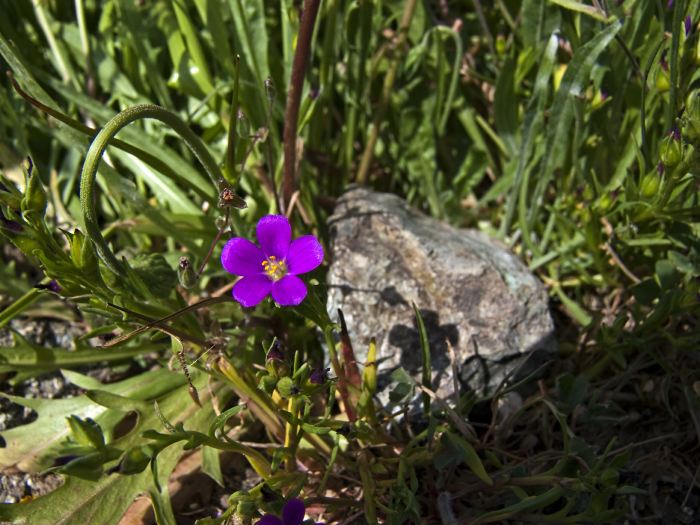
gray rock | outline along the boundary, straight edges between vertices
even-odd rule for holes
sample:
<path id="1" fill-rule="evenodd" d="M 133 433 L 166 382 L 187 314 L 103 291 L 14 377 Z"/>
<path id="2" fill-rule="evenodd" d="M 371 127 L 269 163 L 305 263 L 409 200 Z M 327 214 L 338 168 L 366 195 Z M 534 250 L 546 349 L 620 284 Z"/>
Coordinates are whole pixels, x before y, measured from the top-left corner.
<path id="1" fill-rule="evenodd" d="M 539 365 L 555 348 L 552 320 L 548 308 L 548 296 L 543 286 L 503 244 L 478 231 L 457 229 L 413 210 L 397 196 L 356 187 L 342 196 L 329 222 L 332 236 L 332 261 L 328 276 L 328 309 L 333 313 L 342 309 L 358 362 L 365 362 L 370 338 L 375 337 L 377 342 L 380 383 L 386 384 L 391 372 L 401 366 L 418 378 L 421 370 L 421 350 L 412 303 L 416 304 L 424 321 L 430 343 L 434 387 L 445 400 L 454 394 L 454 380 L 447 342 L 455 349 L 459 389 L 469 388 L 480 394 L 491 394 L 507 374 L 519 367 L 527 356 L 532 357 L 517 371 L 519 376 Z"/>

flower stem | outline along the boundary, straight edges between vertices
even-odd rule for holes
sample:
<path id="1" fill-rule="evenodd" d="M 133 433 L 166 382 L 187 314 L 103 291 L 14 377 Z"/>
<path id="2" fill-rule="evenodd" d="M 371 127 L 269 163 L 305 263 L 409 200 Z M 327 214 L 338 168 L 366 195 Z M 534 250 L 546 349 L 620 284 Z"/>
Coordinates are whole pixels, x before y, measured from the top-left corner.
<path id="1" fill-rule="evenodd" d="M 8 322 L 28 308 L 38 300 L 42 292 L 39 288 L 33 287 L 6 308 L 0 312 L 0 328 L 6 325 Z M 42 284 L 48 283 L 50 279 L 45 279 Z"/>
<path id="2" fill-rule="evenodd" d="M 296 420 L 298 416 L 299 400 L 295 397 L 291 397 L 288 402 L 288 410 L 290 413 L 292 419 L 285 424 L 285 440 L 284 445 L 287 450 L 289 455 L 286 461 L 286 469 L 288 472 L 292 472 L 296 470 L 296 461 L 297 429 Z"/>
<path id="3" fill-rule="evenodd" d="M 222 176 L 217 164 L 199 137 L 175 113 L 155 105 L 137 105 L 124 110 L 111 119 L 97 135 L 92 142 L 86 156 L 81 174 L 80 193 L 80 199 L 86 230 L 86 234 L 93 242 L 101 259 L 110 270 L 121 276 L 125 276 L 125 271 L 122 262 L 117 259 L 102 235 L 98 222 L 95 206 L 96 195 L 94 191 L 97 168 L 109 142 L 123 127 L 136 120 L 150 118 L 157 119 L 169 126 L 181 136 L 187 145 L 204 167 L 216 189 Z"/>
<path id="4" fill-rule="evenodd" d="M 290 85 L 288 90 L 285 114 L 285 122 L 283 138 L 284 146 L 284 170 L 282 198 L 285 210 L 290 201 L 295 189 L 296 149 L 297 127 L 298 116 L 305 73 L 308 61 L 315 22 L 321 0 L 304 0 L 301 22 L 291 73 Z"/>

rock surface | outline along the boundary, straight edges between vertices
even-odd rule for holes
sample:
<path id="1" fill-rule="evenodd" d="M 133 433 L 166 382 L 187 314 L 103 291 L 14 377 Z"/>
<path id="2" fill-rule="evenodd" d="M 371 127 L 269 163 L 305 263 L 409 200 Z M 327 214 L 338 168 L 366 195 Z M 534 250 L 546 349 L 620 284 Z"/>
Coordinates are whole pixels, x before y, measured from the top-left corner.
<path id="1" fill-rule="evenodd" d="M 401 366 L 418 378 L 421 368 L 421 348 L 412 303 L 416 304 L 424 321 L 431 349 L 433 386 L 445 400 L 454 394 L 454 379 L 448 347 L 448 343 L 454 348 L 460 389 L 470 388 L 480 394 L 491 393 L 508 373 L 516 369 L 529 354 L 534 354 L 517 372 L 518 377 L 539 365 L 554 348 L 553 323 L 548 308 L 548 296 L 543 286 L 505 246 L 479 231 L 458 229 L 417 212 L 397 196 L 355 187 L 341 198 L 329 222 L 332 239 L 332 261 L 328 277 L 329 292 L 328 307 L 330 312 L 343 311 L 358 362 L 365 362 L 370 338 L 376 337 L 380 384 L 388 384 L 390 373 Z"/>

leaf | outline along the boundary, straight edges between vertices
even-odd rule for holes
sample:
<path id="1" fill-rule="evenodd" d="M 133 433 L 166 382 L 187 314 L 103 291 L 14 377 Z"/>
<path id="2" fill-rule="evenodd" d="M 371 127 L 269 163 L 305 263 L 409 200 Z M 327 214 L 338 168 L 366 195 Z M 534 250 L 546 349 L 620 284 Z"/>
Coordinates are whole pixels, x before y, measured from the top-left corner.
<path id="1" fill-rule="evenodd" d="M 77 367 L 100 362 L 117 362 L 131 359 L 136 356 L 160 349 L 160 345 L 155 345 L 147 343 L 135 346 L 121 347 L 108 350 L 96 348 L 87 348 L 76 350 L 71 350 L 59 348 L 48 348 L 32 344 L 18 334 L 14 334 L 15 346 L 7 348 L 0 348 L 0 373 L 25 371 L 26 372 L 42 372 L 65 368 Z"/>
<path id="2" fill-rule="evenodd" d="M 422 353 L 422 385 L 427 388 L 432 390 L 432 382 L 431 378 L 432 374 L 431 363 L 431 355 L 429 342 L 424 322 L 420 313 L 415 303 L 412 303 L 413 308 L 419 335 Z M 427 416 L 430 412 L 430 398 L 428 394 L 424 392 L 422 394 L 424 413 Z"/>
<path id="3" fill-rule="evenodd" d="M 51 458 L 57 455 L 70 434 L 70 428 L 66 421 L 67 416 L 73 415 L 83 418 L 92 418 L 107 433 L 111 434 L 111 430 L 123 417 L 123 413 L 109 411 L 96 404 L 85 395 L 63 399 L 29 399 L 0 393 L 4 397 L 16 403 L 33 409 L 38 413 L 38 417 L 34 422 L 1 432 L 7 446 L 0 449 L 0 468 L 15 467 L 24 472 L 36 472 L 51 466 Z M 120 382 L 101 386 L 102 390 L 110 393 L 129 397 L 136 400 L 147 400 L 164 394 L 185 383 L 184 379 L 181 375 L 165 370 L 158 370 L 130 378 Z"/>
<path id="4" fill-rule="evenodd" d="M 443 435 L 442 441 L 455 452 L 458 458 L 466 463 L 470 470 L 480 479 L 490 486 L 493 486 L 493 481 L 486 471 L 481 460 L 472 445 L 460 436 L 446 431 Z"/>
<path id="5" fill-rule="evenodd" d="M 65 484 L 49 494 L 25 503 L 0 506 L 0 519 L 28 525 L 49 525 L 79 523 L 116 523 L 135 497 L 153 487 L 152 471 L 147 469 L 137 475 L 124 475 L 113 473 L 96 482 L 88 482 L 71 477 L 67 478 Z M 192 403 L 187 388 L 178 387 L 160 399 L 159 405 L 165 417 L 177 424 L 186 421 L 189 428 L 205 429 L 212 415 L 210 403 L 205 410 Z M 176 444 L 163 449 L 158 455 L 158 486 L 167 487 L 167 480 L 184 449 L 183 445 Z M 144 441 L 139 429 L 156 427 L 159 420 L 152 409 L 140 419 L 135 430 L 116 441 L 114 445 L 123 448 L 137 446 Z M 209 376 L 197 373 L 192 375 L 195 386 L 203 388 Z M 165 377 L 178 375 L 166 370 L 151 372 Z M 143 383 L 143 375 L 116 384 L 130 382 Z M 154 388 L 152 382 L 146 381 L 145 389 Z M 108 389 L 114 385 L 104 385 L 103 389 Z M 179 375 L 181 386 L 185 380 Z M 55 400 L 54 403 L 71 400 Z"/>
<path id="6" fill-rule="evenodd" d="M 585 4 L 575 0 L 549 0 L 551 3 L 556 4 L 568 10 L 584 14 L 602 22 L 608 22 L 611 18 L 607 17 L 603 11 L 597 7 Z"/>

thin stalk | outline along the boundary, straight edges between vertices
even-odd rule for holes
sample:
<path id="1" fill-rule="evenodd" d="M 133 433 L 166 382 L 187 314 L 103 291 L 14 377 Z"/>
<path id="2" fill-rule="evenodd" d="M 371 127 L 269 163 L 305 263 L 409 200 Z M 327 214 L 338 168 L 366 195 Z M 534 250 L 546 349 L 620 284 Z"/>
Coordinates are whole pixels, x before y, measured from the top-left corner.
<path id="1" fill-rule="evenodd" d="M 295 456 L 297 440 L 297 426 L 296 421 L 298 417 L 299 401 L 296 397 L 291 397 L 288 402 L 288 410 L 291 415 L 291 419 L 285 424 L 285 438 L 284 445 L 289 455 L 285 463 L 287 472 L 292 472 L 296 470 L 296 461 Z"/>
<path id="2" fill-rule="evenodd" d="M 206 170 L 215 188 L 218 188 L 218 183 L 222 176 L 217 164 L 199 137 L 175 114 L 161 107 L 153 105 L 136 105 L 121 112 L 111 119 L 92 141 L 86 156 L 81 174 L 80 199 L 87 235 L 95 245 L 98 254 L 107 267 L 115 273 L 123 277 L 127 276 L 122 262 L 118 260 L 103 237 L 99 226 L 95 203 L 96 199 L 95 188 L 95 182 L 98 165 L 109 143 L 118 132 L 125 126 L 138 119 L 153 118 L 161 121 L 170 127 L 179 134 Z"/>
<path id="3" fill-rule="evenodd" d="M 386 111 L 398 70 L 400 57 L 407 38 L 408 31 L 416 8 L 417 0 L 407 0 L 405 4 L 395 44 L 395 54 L 385 77 L 380 102 L 370 129 L 368 140 L 363 153 L 356 179 L 359 184 L 366 184 L 369 170 L 378 138 L 379 130 Z"/>
<path id="4" fill-rule="evenodd" d="M 239 100 L 240 56 L 237 54 L 234 60 L 235 64 L 235 73 L 228 132 L 227 141 L 227 145 L 225 161 L 225 172 L 228 182 L 235 183 L 236 179 L 236 131 L 239 108 L 240 107 Z"/>
<path id="5" fill-rule="evenodd" d="M 670 63 L 670 70 L 669 74 L 670 82 L 670 101 L 666 118 L 666 129 L 671 129 L 675 121 L 677 109 L 678 87 L 678 61 L 680 41 L 680 36 L 685 6 L 684 0 L 679 0 L 674 5 L 672 38 L 671 42 Z"/>
<path id="6" fill-rule="evenodd" d="M 329 327 L 324 330 L 324 334 L 326 341 L 333 370 L 338 379 L 338 390 L 348 417 L 349 421 L 355 421 L 357 417 L 354 406 L 353 406 L 348 388 L 347 380 L 344 368 L 341 366 L 333 338 L 331 328 Z"/>
<path id="7" fill-rule="evenodd" d="M 5 325 L 15 317 L 24 311 L 37 301 L 42 293 L 40 289 L 36 288 L 32 288 L 10 305 L 0 312 L 0 328 L 4 327 Z M 47 283 L 50 280 L 46 279 Z"/>
<path id="8" fill-rule="evenodd" d="M 321 0 L 304 0 L 302 16 L 295 52 L 286 104 L 283 140 L 284 144 L 284 171 L 282 196 L 284 209 L 290 201 L 295 189 L 296 147 L 298 116 L 305 73 L 308 61 L 315 22 Z"/>

